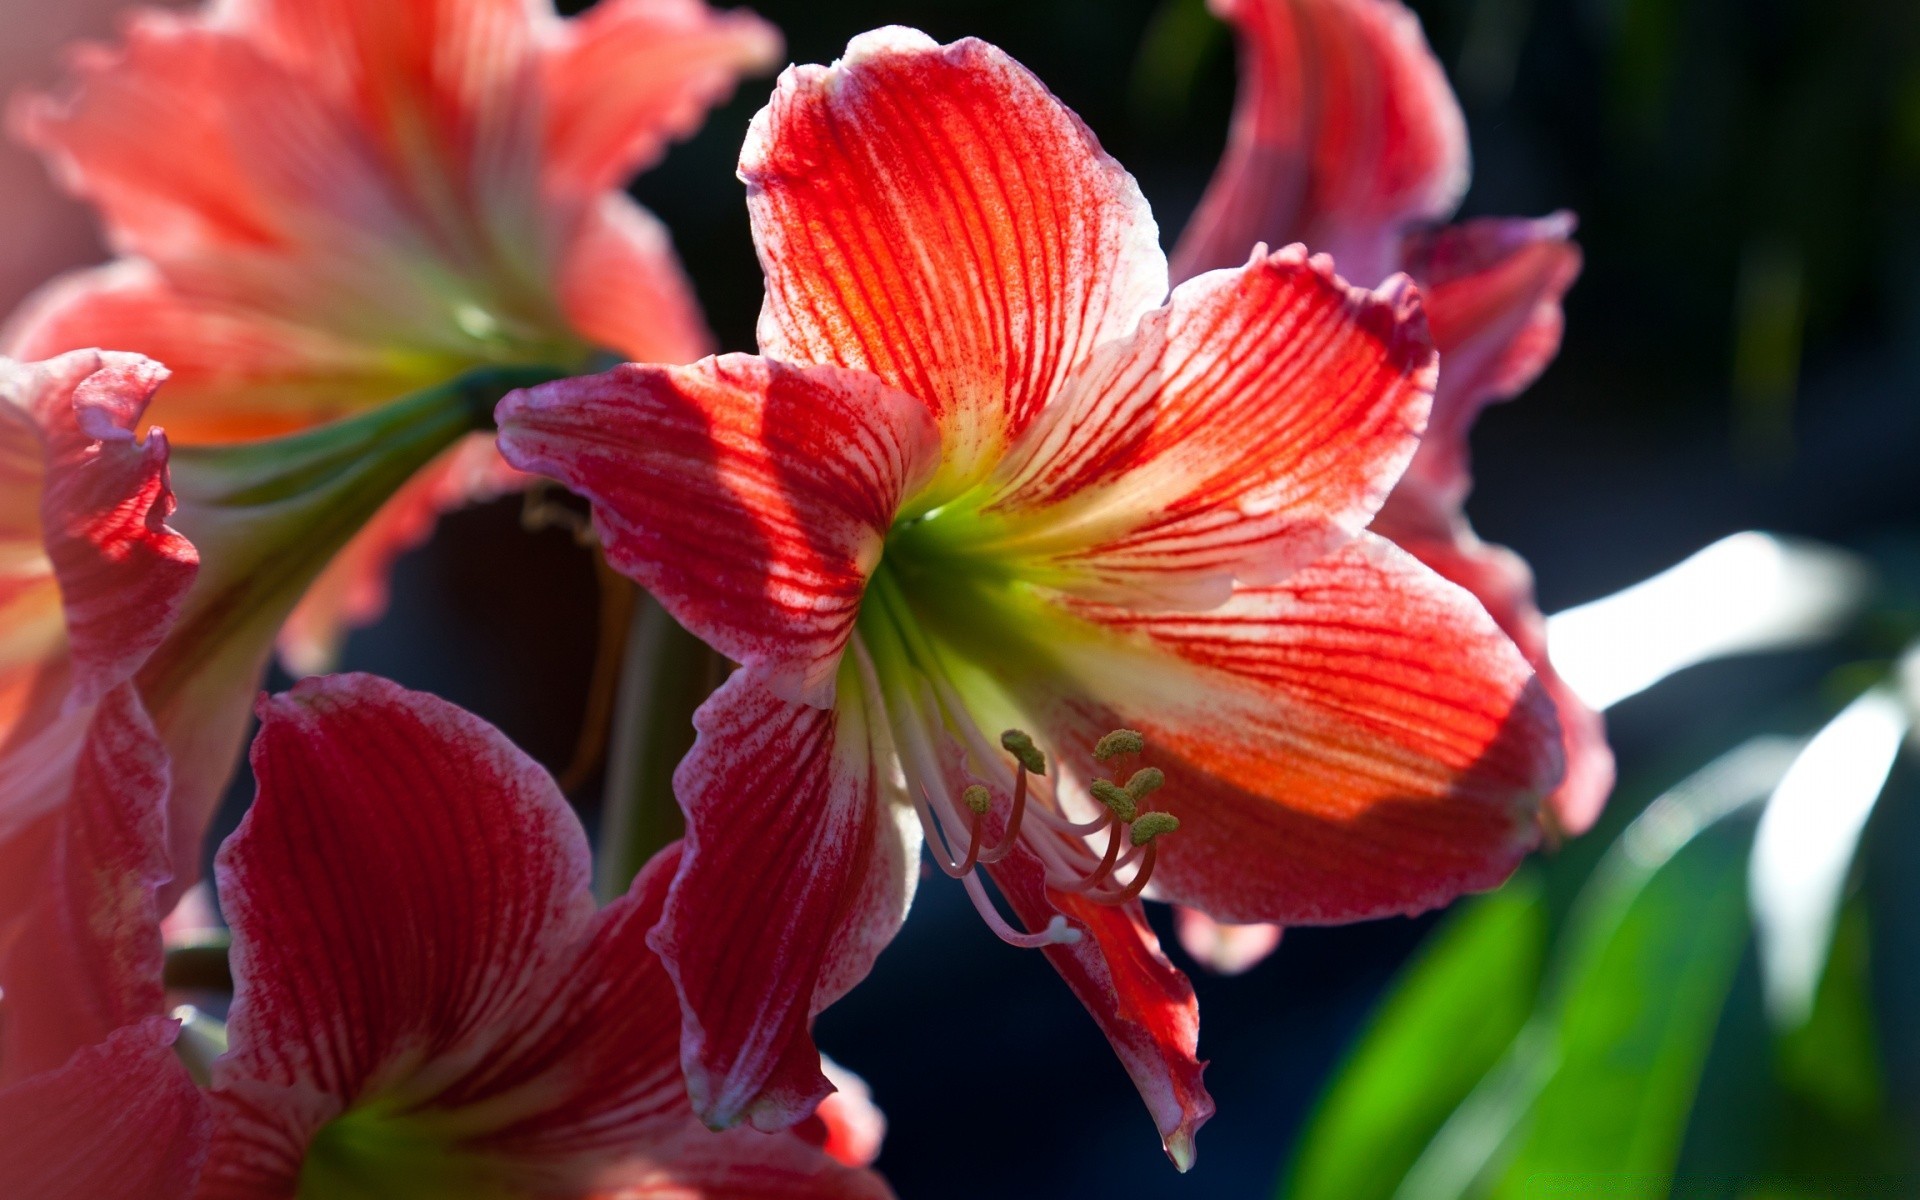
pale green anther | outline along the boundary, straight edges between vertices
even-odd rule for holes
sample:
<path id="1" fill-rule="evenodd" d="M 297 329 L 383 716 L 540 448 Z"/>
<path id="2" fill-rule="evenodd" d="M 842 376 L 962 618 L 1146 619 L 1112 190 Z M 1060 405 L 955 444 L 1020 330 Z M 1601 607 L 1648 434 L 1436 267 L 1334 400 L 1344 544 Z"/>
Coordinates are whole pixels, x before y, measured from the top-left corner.
<path id="1" fill-rule="evenodd" d="M 1129 729 L 1117 729 L 1105 735 L 1096 743 L 1094 754 L 1097 759 L 1103 762 L 1121 754 L 1139 754 L 1144 748 L 1144 736 L 1137 731 Z"/>
<path id="2" fill-rule="evenodd" d="M 963 801 L 970 810 L 977 815 L 985 815 L 991 807 L 991 796 L 987 788 L 978 784 L 973 784 L 964 789 L 962 796 Z"/>
<path id="3" fill-rule="evenodd" d="M 1166 781 L 1163 773 L 1159 768 L 1148 767 L 1136 771 L 1129 779 L 1125 787 L 1126 792 L 1137 801 L 1142 800 L 1151 793 L 1158 790 Z"/>
<path id="4" fill-rule="evenodd" d="M 1033 742 L 1030 736 L 1021 730 L 1006 730 L 1001 736 L 1001 745 L 1017 759 L 1025 770 L 1036 775 L 1044 775 L 1046 770 L 1044 755 Z"/>
<path id="5" fill-rule="evenodd" d="M 1134 821 L 1138 811 L 1135 799 L 1127 790 L 1107 779 L 1094 779 L 1090 785 L 1090 793 L 1116 816 L 1122 822 Z"/>
<path id="6" fill-rule="evenodd" d="M 1179 820 L 1170 813 L 1154 811 L 1142 814 L 1133 822 L 1130 835 L 1132 844 L 1136 846 L 1144 846 L 1159 836 L 1178 830 Z"/>

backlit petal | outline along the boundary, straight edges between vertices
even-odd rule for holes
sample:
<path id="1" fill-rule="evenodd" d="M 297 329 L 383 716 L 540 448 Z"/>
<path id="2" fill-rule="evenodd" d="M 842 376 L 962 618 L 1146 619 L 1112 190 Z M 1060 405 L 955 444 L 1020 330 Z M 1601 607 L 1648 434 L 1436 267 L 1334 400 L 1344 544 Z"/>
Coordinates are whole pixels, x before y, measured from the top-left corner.
<path id="1" fill-rule="evenodd" d="M 813 1016 L 856 984 L 904 919 L 918 871 L 919 835 L 910 806 L 888 793 L 886 734 L 862 687 L 843 688 L 837 709 L 823 710 L 776 699 L 747 669 L 735 674 L 697 714 L 698 741 L 675 775 L 675 786 L 689 823 L 683 858 L 663 920 L 651 939 L 679 988 L 684 1014 L 683 1062 L 695 1111 L 711 1126 L 726 1127 L 746 1119 L 763 1130 L 786 1127 L 806 1116 L 830 1089 L 809 1031 Z"/>
<path id="2" fill-rule="evenodd" d="M 832 703 L 835 671 L 894 515 L 937 462 L 937 439 L 923 404 L 866 374 L 829 367 L 801 367 L 731 354 L 683 368 L 628 365 L 602 375 L 560 381 L 511 395 L 499 407 L 500 447 L 514 467 L 552 477 L 594 501 L 594 518 L 611 564 L 652 591 L 678 620 L 731 658 L 759 668 L 778 695 L 820 705 Z"/>
<path id="3" fill-rule="evenodd" d="M 1239 589 L 1226 605 L 1204 612 L 1161 614 L 1073 605 L 1080 615 L 1123 637 L 1062 643 L 1061 666 L 1076 685 L 1037 680 L 1028 687 L 1051 687 L 1057 745 L 1082 745 L 1117 726 L 1139 729 L 1167 782 L 1154 800 L 1182 822 L 1161 848 L 1154 884 L 1161 895 L 1230 922 L 1325 923 L 1420 911 L 1501 882 L 1538 838 L 1537 805 L 1561 780 L 1560 738 L 1551 706 L 1520 653 L 1472 598 L 1381 538 L 1366 535 L 1277 586 Z"/>
<path id="4" fill-rule="evenodd" d="M 1083 933 L 1076 943 L 1049 946 L 1043 952 L 1098 1024 L 1145 1100 L 1169 1155 L 1180 1170 L 1190 1169 L 1194 1159 L 1194 1136 L 1215 1110 L 1201 1079 L 1205 1064 L 1196 1058 L 1199 1012 L 1190 981 L 1165 958 L 1138 901 L 1119 906 L 1102 905 L 1083 896 L 1047 889 L 1040 861 L 1023 849 L 990 869 L 995 882 L 1028 929 L 1041 930 L 1057 911 L 1066 915 Z"/>
<path id="5" fill-rule="evenodd" d="M 893 1192 L 876 1172 L 845 1167 L 792 1135 L 769 1136 L 746 1127 L 717 1133 L 689 1119 L 671 1136 L 650 1150 L 649 1161 L 610 1172 L 608 1182 L 584 1200 L 891 1200 Z"/>
<path id="6" fill-rule="evenodd" d="M 1436 368 L 1416 296 L 1401 277 L 1376 294 L 1345 286 L 1322 257 L 1312 260 L 1296 245 L 1232 271 L 1213 272 L 1189 282 L 1126 343 L 1110 344 L 1030 429 L 995 478 L 1000 491 L 984 510 L 987 546 L 1002 557 L 1042 561 L 1040 580 L 1076 594 L 1120 603 L 1204 606 L 1224 601 L 1234 580 L 1272 583 L 1363 530 L 1412 454 L 1426 418 Z"/>
<path id="7" fill-rule="evenodd" d="M 631 362 L 687 364 L 711 351 L 713 338 L 663 224 L 621 192 L 609 192 L 587 212 L 562 261 L 557 283 L 559 302 L 576 330 L 591 343 L 610 349 Z"/>
<path id="8" fill-rule="evenodd" d="M 1282 927 L 1271 923 L 1229 924 L 1216 921 L 1200 910 L 1176 905 L 1174 913 L 1177 937 L 1184 950 L 1211 971 L 1224 975 L 1241 974 L 1266 960 L 1279 946 L 1283 932 Z"/>
<path id="9" fill-rule="evenodd" d="M 750 129 L 740 165 L 769 292 L 759 328 L 762 352 L 789 361 L 834 363 L 870 371 L 929 404 L 941 422 L 949 482 L 977 479 L 1098 343 L 1127 332 L 1166 295 L 1165 265 L 1152 216 L 1133 179 L 1099 148 L 1089 131 L 1026 70 L 995 48 L 971 39 L 940 47 L 918 32 L 891 27 L 859 36 L 835 65 L 791 67 Z"/>
<path id="10" fill-rule="evenodd" d="M 1173 257 L 1176 280 L 1241 261 L 1254 243 L 1305 242 L 1313 251 L 1331 253 L 1344 276 L 1370 286 L 1398 267 L 1399 237 L 1413 224 L 1447 217 L 1467 187 L 1469 164 L 1464 118 L 1415 16 L 1397 0 L 1210 0 L 1213 10 L 1235 27 L 1239 44 L 1239 88 L 1228 148 Z"/>

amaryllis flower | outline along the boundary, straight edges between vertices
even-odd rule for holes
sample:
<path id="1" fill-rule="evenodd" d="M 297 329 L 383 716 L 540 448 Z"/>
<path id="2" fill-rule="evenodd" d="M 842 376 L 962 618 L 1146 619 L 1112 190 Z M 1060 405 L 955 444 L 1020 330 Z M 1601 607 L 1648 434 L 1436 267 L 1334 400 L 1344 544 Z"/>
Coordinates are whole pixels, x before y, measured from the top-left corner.
<path id="1" fill-rule="evenodd" d="M 166 481 L 168 445 L 162 432 L 135 438 L 143 407 L 165 372 L 138 356 L 81 351 L 38 364 L 0 359 L 0 943 L 33 894 L 98 703 L 133 678 L 171 628 L 198 567 L 194 546 L 165 523 L 174 506 Z"/>
<path id="2" fill-rule="evenodd" d="M 1212 1105 L 1201 1084 L 1193 991 L 1161 953 L 1137 902 L 1144 888 L 1231 921 L 1341 921 L 1426 908 L 1501 880 L 1536 838 L 1536 799 L 1558 781 L 1558 731 L 1524 661 L 1472 598 L 1364 528 L 1414 450 L 1428 408 L 1434 358 L 1414 294 L 1402 278 L 1359 291 L 1296 246 L 1194 279 L 1171 294 L 1154 224 L 1134 182 L 1031 74 L 990 46 L 890 28 L 856 38 L 836 66 L 790 69 L 751 128 L 741 165 L 768 290 L 757 357 L 724 356 L 685 367 L 630 366 L 509 396 L 498 413 L 506 458 L 587 494 L 610 561 L 651 589 L 681 622 L 743 665 L 698 714 L 699 741 L 675 778 L 689 829 L 655 944 L 677 982 L 685 1013 L 683 1060 L 695 1107 L 710 1123 L 780 1126 L 825 1094 L 808 1021 L 860 979 L 904 918 L 924 841 L 1005 941 L 1042 948 L 1111 1039 L 1180 1167 Z M 981 881 L 983 867 L 1014 916 L 1004 917 Z"/>
<path id="3" fill-rule="evenodd" d="M 0 1195 L 45 1200 L 181 1200 L 189 1194 L 208 1145 L 209 1112 L 173 1047 L 179 1024 L 164 1015 L 157 893 L 168 877 L 165 825 L 167 757 L 130 684 L 120 683 L 96 699 L 69 776 L 70 785 L 33 862 L 20 862 L 9 853 L 5 870 L 22 873 L 33 890 L 24 908 L 6 913 L 8 932 L 0 938 Z"/>
<path id="4" fill-rule="evenodd" d="M 595 911 L 586 836 L 550 777 L 487 724 L 445 702 L 363 675 L 314 679 L 260 704 L 261 729 L 252 751 L 259 797 L 218 858 L 219 891 L 234 932 L 231 1049 L 213 1065 L 213 1143 L 197 1195 L 201 1200 L 483 1198 L 884 1198 L 891 1194 L 876 1175 L 842 1166 L 797 1133 L 711 1132 L 692 1117 L 678 1068 L 678 1009 L 668 977 L 643 940 L 659 915 L 673 863 L 657 861 L 620 900 Z"/>
<path id="5" fill-rule="evenodd" d="M 1476 538 L 1461 511 L 1470 486 L 1467 434 L 1482 407 L 1522 392 L 1554 358 L 1562 336 L 1561 298 L 1579 273 L 1581 259 L 1568 212 L 1539 219 L 1479 219 L 1438 227 L 1457 207 L 1470 175 L 1465 119 L 1414 15 L 1397 0 L 1209 0 L 1214 11 L 1234 26 L 1241 47 L 1239 92 L 1228 148 L 1208 191 L 1172 256 L 1175 279 L 1239 263 L 1256 243 L 1304 242 L 1312 251 L 1330 253 L 1343 277 L 1367 284 L 1404 270 L 1418 283 L 1441 364 L 1430 423 L 1417 454 L 1372 526 L 1475 595 L 1528 656 L 1555 702 L 1564 734 L 1568 770 L 1543 814 L 1557 834 L 1581 833 L 1595 821 L 1612 787 L 1614 770 L 1601 719 L 1564 686 L 1552 669 L 1529 570 L 1519 556 Z"/>
<path id="6" fill-rule="evenodd" d="M 662 226 L 618 190 L 624 179 L 693 127 L 744 71 L 772 65 L 779 35 L 754 16 L 714 12 L 698 0 L 605 0 L 579 19 L 563 20 L 543 0 L 218 0 L 190 13 L 143 10 L 128 17 L 121 46 L 79 50 L 69 92 L 27 99 L 15 109 L 15 130 L 50 159 L 65 184 L 98 207 L 120 260 L 52 282 L 12 320 L 8 352 L 33 357 L 94 345 L 138 351 L 169 364 L 175 381 L 152 415 L 182 444 L 228 442 L 300 430 L 432 386 L 479 365 L 530 363 L 577 371 L 602 347 L 639 360 L 685 362 L 706 351 L 709 337 Z M 449 451 L 363 533 L 288 626 L 289 661 L 310 670 L 327 658 L 343 621 L 367 619 L 383 605 L 386 562 L 429 529 L 436 508 L 502 488 L 509 477 L 483 438 Z"/>

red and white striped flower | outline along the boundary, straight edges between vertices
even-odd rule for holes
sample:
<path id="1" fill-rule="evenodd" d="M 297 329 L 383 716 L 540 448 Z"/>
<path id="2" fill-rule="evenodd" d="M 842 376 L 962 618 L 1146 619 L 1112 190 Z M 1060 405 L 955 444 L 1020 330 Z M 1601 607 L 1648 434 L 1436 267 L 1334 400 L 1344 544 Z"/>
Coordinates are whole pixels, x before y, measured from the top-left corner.
<path id="1" fill-rule="evenodd" d="M 753 125 L 740 163 L 768 288 L 757 357 L 726 356 L 683 367 L 630 366 L 509 396 L 497 414 L 506 458 L 587 494 L 610 561 L 650 588 L 680 621 L 743 666 L 698 714 L 699 741 L 675 779 L 689 828 L 662 922 L 652 937 L 683 999 L 683 1061 L 696 1110 L 711 1123 L 777 1127 L 806 1114 L 828 1089 L 808 1032 L 811 1017 L 858 982 L 905 916 L 924 843 L 1005 941 L 1042 948 L 1112 1040 L 1180 1167 L 1212 1105 L 1201 1083 L 1193 991 L 1161 953 L 1137 902 L 1144 889 L 1232 921 L 1329 922 L 1419 910 L 1500 882 L 1538 836 L 1537 801 L 1559 781 L 1559 731 L 1525 661 L 1476 601 L 1366 528 L 1416 449 L 1429 405 L 1435 364 L 1415 292 L 1402 277 L 1365 292 L 1295 246 L 1169 289 L 1154 222 L 1133 181 L 1037 80 L 995 48 L 890 28 L 856 38 L 835 66 L 790 69 Z M 1004 917 L 981 882 L 986 874 L 1015 915 Z"/>

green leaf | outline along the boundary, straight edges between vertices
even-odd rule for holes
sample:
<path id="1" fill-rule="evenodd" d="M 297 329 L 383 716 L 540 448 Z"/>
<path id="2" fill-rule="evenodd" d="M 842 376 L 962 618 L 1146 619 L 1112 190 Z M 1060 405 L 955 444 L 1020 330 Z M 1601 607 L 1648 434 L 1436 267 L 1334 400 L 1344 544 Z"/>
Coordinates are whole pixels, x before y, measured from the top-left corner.
<path id="1" fill-rule="evenodd" d="M 1280 1192 L 1296 1200 L 1386 1200 L 1442 1122 L 1501 1056 L 1533 1007 L 1544 959 L 1546 919 L 1537 878 L 1523 874 L 1497 893 L 1468 902 L 1438 930 L 1373 1020 L 1306 1131 L 1290 1182 Z"/>

